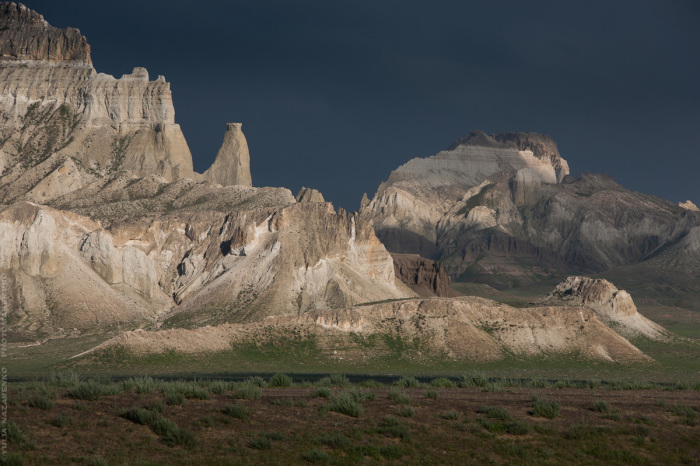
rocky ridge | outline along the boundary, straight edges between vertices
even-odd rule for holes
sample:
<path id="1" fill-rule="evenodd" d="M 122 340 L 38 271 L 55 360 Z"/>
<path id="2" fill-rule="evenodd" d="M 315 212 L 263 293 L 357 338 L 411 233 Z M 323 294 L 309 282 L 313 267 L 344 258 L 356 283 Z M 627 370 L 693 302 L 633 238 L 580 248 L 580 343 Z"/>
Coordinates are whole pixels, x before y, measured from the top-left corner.
<path id="1" fill-rule="evenodd" d="M 318 310 L 297 315 L 275 316 L 253 324 L 210 326 L 191 330 L 177 329 L 149 332 L 141 330 L 126 333 L 106 342 L 80 357 L 117 347 L 135 354 L 174 352 L 179 353 L 202 353 L 227 351 L 240 345 L 253 343 L 260 344 L 293 335 L 300 342 L 311 338 L 322 353 L 334 358 L 364 361 L 393 355 L 393 350 L 385 344 L 384 338 L 406 342 L 400 357 L 411 360 L 424 360 L 434 357 L 470 361 L 496 361 L 510 355 L 524 357 L 578 354 L 585 359 L 621 362 L 645 362 L 649 359 L 629 342 L 598 320 L 595 313 L 585 307 L 544 307 L 517 309 L 482 298 L 481 297 L 415 299 L 330 310 Z"/>
<path id="2" fill-rule="evenodd" d="M 616 328 L 618 332 L 627 337 L 635 337 L 642 336 L 656 340 L 663 340 L 667 338 L 666 330 L 640 314 L 630 295 L 626 291 L 617 289 L 613 284 L 606 280 L 575 276 L 571 276 L 561 283 L 545 298 L 540 302 L 552 305 L 560 305 L 585 306 L 593 310 L 601 321 Z"/>

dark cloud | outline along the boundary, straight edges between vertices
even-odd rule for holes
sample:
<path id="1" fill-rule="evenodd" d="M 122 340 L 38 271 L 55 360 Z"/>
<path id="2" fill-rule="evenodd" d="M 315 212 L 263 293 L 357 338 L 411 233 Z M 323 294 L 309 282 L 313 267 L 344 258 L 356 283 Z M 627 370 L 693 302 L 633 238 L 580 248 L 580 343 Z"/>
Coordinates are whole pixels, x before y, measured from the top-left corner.
<path id="1" fill-rule="evenodd" d="M 126 0 L 115 2 L 37 0 L 24 2 L 57 27 L 76 26 L 88 37 L 97 70 L 121 76 L 136 66 L 146 66 L 152 76 L 163 73 L 172 84 L 177 120 L 183 128 L 199 171 L 207 169 L 220 145 L 226 121 L 241 121 L 250 144 L 254 185 L 283 185 L 295 191 L 302 185 L 317 187 L 329 201 L 356 210 L 363 191 L 371 194 L 393 168 L 413 157 L 432 155 L 473 128 L 490 132 L 516 130 L 544 132 L 556 138 L 573 171 L 608 172 L 627 187 L 677 201 L 689 198 L 700 204 L 698 136 L 700 129 L 700 61 L 696 58 L 700 43 L 700 4 L 694 0 L 662 2 L 652 0 L 568 2 L 550 1 L 361 1 L 345 2 L 311 1 L 202 2 Z"/>

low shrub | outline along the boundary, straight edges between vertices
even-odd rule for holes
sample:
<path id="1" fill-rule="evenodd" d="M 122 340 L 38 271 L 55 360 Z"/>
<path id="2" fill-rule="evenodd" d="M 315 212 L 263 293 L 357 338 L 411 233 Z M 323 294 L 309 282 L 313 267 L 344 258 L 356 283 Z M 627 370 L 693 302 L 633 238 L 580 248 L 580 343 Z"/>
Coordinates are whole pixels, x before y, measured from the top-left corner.
<path id="1" fill-rule="evenodd" d="M 174 405 L 178 406 L 184 404 L 185 400 L 185 396 L 181 393 L 173 390 L 169 390 L 164 392 L 166 403 L 169 405 Z"/>
<path id="2" fill-rule="evenodd" d="M 34 394 L 28 398 L 28 406 L 32 408 L 36 408 L 44 410 L 50 410 L 53 408 L 54 402 L 56 398 L 55 394 L 52 396 L 48 394 Z"/>
<path id="3" fill-rule="evenodd" d="M 407 395 L 402 392 L 395 387 L 392 387 L 389 394 L 389 398 L 398 404 L 412 404 L 412 399 Z"/>
<path id="4" fill-rule="evenodd" d="M 425 392 L 425 398 L 435 400 L 439 399 L 438 398 L 438 392 L 435 390 L 429 390 Z"/>
<path id="5" fill-rule="evenodd" d="M 47 421 L 49 424 L 59 428 L 62 427 L 69 425 L 71 422 L 70 418 L 64 413 L 60 413 L 56 418 L 51 419 Z"/>
<path id="6" fill-rule="evenodd" d="M 254 400 L 259 399 L 262 393 L 262 389 L 257 385 L 253 383 L 247 382 L 238 385 L 232 392 L 231 396 L 235 399 L 239 399 Z"/>
<path id="7" fill-rule="evenodd" d="M 121 412 L 120 416 L 135 423 L 143 425 L 153 426 L 155 422 L 159 419 L 159 413 L 147 409 L 137 408 L 130 408 Z"/>
<path id="8" fill-rule="evenodd" d="M 338 448 L 343 449 L 347 448 L 352 444 L 349 438 L 337 432 L 332 433 L 323 435 L 318 438 L 318 442 L 329 447 L 334 448 Z"/>
<path id="9" fill-rule="evenodd" d="M 396 381 L 394 384 L 395 385 L 402 388 L 420 388 L 422 385 L 416 378 L 412 376 L 407 376 L 409 377 L 404 377 Z"/>
<path id="10" fill-rule="evenodd" d="M 331 458 L 326 452 L 316 449 L 311 450 L 301 454 L 301 458 L 305 461 L 314 464 L 322 464 L 329 463 Z"/>
<path id="11" fill-rule="evenodd" d="M 532 432 L 532 426 L 528 423 L 520 420 L 516 420 L 516 421 L 506 424 L 505 429 L 506 433 L 513 435 L 526 435 Z"/>
<path id="12" fill-rule="evenodd" d="M 433 387 L 440 388 L 452 388 L 457 386 L 457 384 L 453 381 L 447 378 L 441 377 L 442 378 L 437 378 L 432 380 L 429 384 Z"/>
<path id="13" fill-rule="evenodd" d="M 329 410 L 353 417 L 359 417 L 363 410 L 361 406 L 352 395 L 347 392 L 343 392 L 339 396 L 332 398 L 330 405 L 328 407 Z"/>
<path id="14" fill-rule="evenodd" d="M 292 387 L 293 381 L 291 377 L 285 374 L 274 374 L 270 379 L 267 385 L 270 387 Z"/>
<path id="15" fill-rule="evenodd" d="M 537 417 L 541 417 L 549 419 L 553 419 L 559 416 L 560 410 L 560 406 L 557 402 L 544 400 L 538 400 L 533 403 L 532 407 L 531 414 Z"/>
<path id="16" fill-rule="evenodd" d="M 331 396 L 331 392 L 330 388 L 326 387 L 321 387 L 315 392 L 315 396 L 318 397 L 324 398 L 328 398 Z"/>
<path id="17" fill-rule="evenodd" d="M 253 449 L 260 450 L 269 450 L 273 447 L 270 439 L 265 437 L 257 437 L 252 439 L 248 442 L 248 447 Z"/>
<path id="18" fill-rule="evenodd" d="M 413 417 L 415 414 L 415 410 L 412 406 L 408 405 L 402 405 L 397 414 L 403 417 Z"/>
<path id="19" fill-rule="evenodd" d="M 604 414 L 612 412 L 611 411 L 611 409 L 609 405 L 606 401 L 596 401 L 593 406 L 593 411 L 599 412 Z"/>
<path id="20" fill-rule="evenodd" d="M 87 380 L 89 381 L 82 382 L 72 387 L 67 390 L 67 395 L 72 398 L 89 401 L 96 401 L 103 393 L 103 386 L 100 384 L 92 380 Z"/>
<path id="21" fill-rule="evenodd" d="M 232 405 L 226 405 L 223 411 L 226 415 L 239 419 L 244 420 L 248 419 L 249 415 L 249 409 L 243 405 L 237 404 Z"/>
<path id="22" fill-rule="evenodd" d="M 479 413 L 483 414 L 487 417 L 493 419 L 505 421 L 511 419 L 511 414 L 505 409 L 500 407 L 488 406 L 486 405 L 481 407 L 478 411 Z"/>
<path id="23" fill-rule="evenodd" d="M 448 411 L 446 411 L 441 414 L 441 418 L 448 420 L 455 420 L 459 419 L 460 415 L 460 413 L 456 411 L 452 410 Z"/>

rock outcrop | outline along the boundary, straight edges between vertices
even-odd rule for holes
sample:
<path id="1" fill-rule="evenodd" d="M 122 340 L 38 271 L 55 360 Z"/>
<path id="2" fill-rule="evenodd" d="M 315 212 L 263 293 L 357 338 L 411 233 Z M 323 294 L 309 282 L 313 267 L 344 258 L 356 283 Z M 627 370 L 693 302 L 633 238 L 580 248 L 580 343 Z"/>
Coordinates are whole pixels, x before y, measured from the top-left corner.
<path id="1" fill-rule="evenodd" d="M 679 202 L 678 205 L 683 208 L 690 211 L 700 212 L 700 208 L 691 201 L 687 200 L 686 202 Z"/>
<path id="2" fill-rule="evenodd" d="M 226 186 L 235 185 L 252 186 L 250 167 L 250 159 L 247 141 L 242 131 L 242 123 L 228 123 L 227 128 L 222 145 L 217 154 L 214 162 L 210 168 L 202 174 L 203 179 Z"/>
<path id="3" fill-rule="evenodd" d="M 321 202 L 319 203 L 325 202 L 323 195 L 319 191 L 315 189 L 310 188 L 302 187 L 298 193 L 296 197 L 296 202 Z"/>
<path id="4" fill-rule="evenodd" d="M 29 9 L 24 5 L 11 2 L 2 2 L 0 6 L 0 60 L 10 60 L 14 61 L 29 60 L 38 60 L 52 62 L 72 61 L 90 64 L 90 48 L 85 37 L 81 35 L 79 30 L 72 28 L 60 29 L 52 28 L 41 15 Z"/>
<path id="5" fill-rule="evenodd" d="M 562 305 L 585 306 L 593 310 L 601 321 L 610 325 L 620 333 L 627 337 L 642 336 L 657 340 L 665 340 L 667 332 L 662 327 L 647 319 L 639 313 L 629 293 L 623 290 L 619 290 L 609 281 L 602 279 L 593 279 L 577 276 L 570 276 L 556 287 L 542 302 L 551 305 Z"/>
<path id="6" fill-rule="evenodd" d="M 394 265 L 395 276 L 421 297 L 453 297 L 461 295 L 458 292 L 450 287 L 450 279 L 439 262 L 424 258 L 414 254 L 392 254 Z"/>
<path id="7" fill-rule="evenodd" d="M 465 297 L 448 299 L 443 298 L 403 300 L 398 302 L 374 304 L 344 309 L 314 311 L 296 315 L 274 316 L 254 324 L 209 326 L 192 330 L 176 329 L 153 332 L 139 331 L 126 333 L 99 346 L 83 356 L 99 355 L 100 351 L 118 348 L 137 354 L 174 352 L 179 353 L 199 353 L 225 351 L 247 344 L 261 344 L 287 339 L 293 334 L 296 341 L 312 340 L 317 349 L 332 358 L 364 362 L 387 357 L 419 361 L 435 358 L 482 362 L 499 360 L 508 356 L 535 357 L 578 354 L 584 359 L 623 362 L 644 362 L 650 360 L 642 352 L 599 320 L 594 312 L 586 307 L 542 307 L 518 309 L 481 298 Z M 401 352 L 388 345 L 388 341 L 401 343 Z"/>
<path id="8" fill-rule="evenodd" d="M 71 212 L 28 203 L 17 203 L 0 211 L 0 270 L 9 280 L 9 294 L 14 297 L 9 316 L 11 330 L 60 336 L 74 330 L 80 332 L 103 330 L 111 325 L 132 327 L 165 321 L 167 325 L 196 325 L 227 322 L 251 322 L 272 315 L 349 306 L 364 302 L 416 296 L 395 278 L 392 260 L 369 226 L 352 214 L 334 211 L 330 204 L 296 204 L 287 189 L 287 207 L 265 207 L 225 212 L 203 211 L 196 206 L 175 211 L 99 221 Z M 241 203 L 264 205 L 265 194 L 253 191 Z"/>

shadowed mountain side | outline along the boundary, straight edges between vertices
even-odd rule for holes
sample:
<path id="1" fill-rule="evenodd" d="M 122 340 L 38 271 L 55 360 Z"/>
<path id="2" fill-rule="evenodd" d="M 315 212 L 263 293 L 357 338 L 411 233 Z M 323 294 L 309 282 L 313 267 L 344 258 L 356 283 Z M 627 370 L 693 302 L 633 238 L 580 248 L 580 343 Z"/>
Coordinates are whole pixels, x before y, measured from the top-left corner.
<path id="1" fill-rule="evenodd" d="M 413 159 L 392 172 L 387 181 L 381 184 L 373 199 L 362 201 L 361 216 L 371 222 L 377 234 L 390 252 L 415 253 L 441 262 L 448 274 L 456 280 L 485 283 L 500 289 L 517 287 L 574 274 L 591 274 L 647 260 L 662 255 L 666 264 L 683 262 L 691 270 L 700 270 L 700 253 L 695 246 L 694 232 L 700 225 L 700 214 L 659 198 L 628 190 L 618 184 L 609 176 L 584 173 L 578 179 L 568 175 L 568 164 L 562 159 L 551 137 L 529 133 L 505 133 L 490 136 L 480 132 L 473 132 L 439 154 L 423 159 Z"/>

